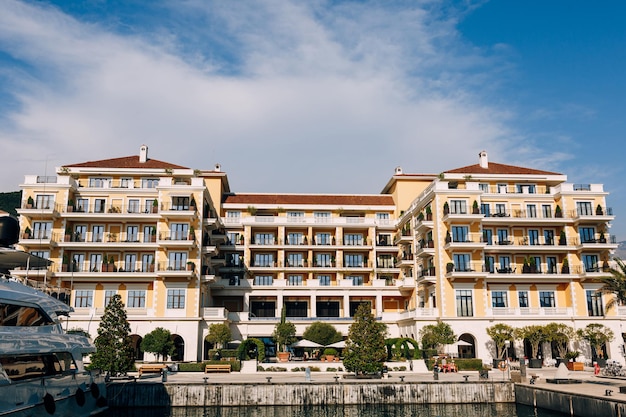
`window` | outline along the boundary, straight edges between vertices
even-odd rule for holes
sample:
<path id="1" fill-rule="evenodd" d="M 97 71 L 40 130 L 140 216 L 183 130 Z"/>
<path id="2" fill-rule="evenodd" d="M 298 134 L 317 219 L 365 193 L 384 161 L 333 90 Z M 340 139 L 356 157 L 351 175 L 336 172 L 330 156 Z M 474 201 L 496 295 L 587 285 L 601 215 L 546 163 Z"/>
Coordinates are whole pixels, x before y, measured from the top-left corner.
<path id="1" fill-rule="evenodd" d="M 344 235 L 344 245 L 351 246 L 358 246 L 363 244 L 363 236 L 360 234 L 348 234 Z"/>
<path id="2" fill-rule="evenodd" d="M 287 260 L 289 268 L 290 267 L 302 267 L 303 265 L 303 255 L 300 253 L 291 253 L 287 255 Z"/>
<path id="3" fill-rule="evenodd" d="M 142 257 L 142 262 L 141 271 L 144 272 L 154 272 L 154 255 L 152 254 L 143 254 Z"/>
<path id="4" fill-rule="evenodd" d="M 42 209 L 49 209 L 53 208 L 54 204 L 54 196 L 52 195 L 36 195 L 35 204 L 35 208 Z"/>
<path id="5" fill-rule="evenodd" d="M 132 178 L 124 177 L 120 179 L 120 187 L 123 188 L 128 188 L 132 186 L 133 184 L 133 180 Z"/>
<path id="6" fill-rule="evenodd" d="M 170 252 L 169 257 L 169 261 L 168 270 L 174 270 L 178 271 L 187 269 L 186 268 L 187 256 L 187 252 Z"/>
<path id="7" fill-rule="evenodd" d="M 371 303 L 372 302 L 365 300 L 361 300 L 357 301 L 350 301 L 349 307 L 350 311 L 350 317 L 354 317 L 358 308 L 361 304 L 366 304 L 370 312 L 372 308 Z"/>
<path id="8" fill-rule="evenodd" d="M 240 211 L 227 211 L 225 221 L 228 223 L 240 223 L 241 213 Z"/>
<path id="9" fill-rule="evenodd" d="M 89 178 L 89 187 L 94 188 L 99 188 L 110 187 L 110 178 L 98 177 L 91 177 L 93 178 Z"/>
<path id="10" fill-rule="evenodd" d="M 592 227 L 580 227 L 579 229 L 579 233 L 581 241 L 581 243 L 595 243 L 595 229 Z"/>
<path id="11" fill-rule="evenodd" d="M 544 237 L 545 245 L 554 245 L 554 231 L 552 230 L 544 230 Z"/>
<path id="12" fill-rule="evenodd" d="M 315 254 L 315 260 L 316 266 L 321 267 L 330 267 L 331 265 L 331 255 L 329 254 Z"/>
<path id="13" fill-rule="evenodd" d="M 146 294 L 146 290 L 128 290 L 127 308 L 145 308 Z"/>
<path id="14" fill-rule="evenodd" d="M 377 263 L 377 267 L 380 268 L 394 268 L 394 259 L 392 255 L 388 254 L 383 254 L 385 255 L 378 255 Z"/>
<path id="15" fill-rule="evenodd" d="M 185 309 L 185 289 L 168 289 L 167 294 L 167 309 Z"/>
<path id="16" fill-rule="evenodd" d="M 553 256 L 548 256 L 546 259 L 547 269 L 547 273 L 552 274 L 558 273 L 557 272 L 557 258 Z"/>
<path id="17" fill-rule="evenodd" d="M 518 184 L 517 187 L 517 193 L 529 194 L 533 194 L 536 193 L 536 188 L 534 184 Z"/>
<path id="18" fill-rule="evenodd" d="M 316 301 L 316 307 L 317 317 L 339 317 L 340 309 L 340 303 L 337 301 Z"/>
<path id="19" fill-rule="evenodd" d="M 189 235 L 189 225 L 185 223 L 173 223 L 170 227 L 171 240 L 187 240 Z"/>
<path id="20" fill-rule="evenodd" d="M 329 223 L 331 218 L 331 213 L 329 212 L 314 212 L 314 215 L 315 223 Z"/>
<path id="21" fill-rule="evenodd" d="M 480 207 L 481 213 L 485 215 L 485 217 L 489 217 L 490 215 L 490 204 L 486 203 L 481 203 Z"/>
<path id="22" fill-rule="evenodd" d="M 585 269 L 586 272 L 599 272 L 598 263 L 598 256 L 596 255 L 583 255 L 583 262 Z"/>
<path id="23" fill-rule="evenodd" d="M 77 200 L 77 204 L 76 208 L 77 212 L 88 212 L 89 210 L 89 200 L 84 198 L 78 198 Z"/>
<path id="24" fill-rule="evenodd" d="M 271 286 L 273 283 L 273 277 L 270 275 L 261 275 L 259 276 L 255 276 L 254 279 L 254 285 L 261 286 Z M 273 315 L 273 313 L 271 317 L 275 316 Z"/>
<path id="25" fill-rule="evenodd" d="M 315 244 L 318 245 L 331 245 L 331 234 L 329 233 L 316 233 L 315 236 Z"/>
<path id="26" fill-rule="evenodd" d="M 104 303 L 104 307 L 107 307 L 113 297 L 117 293 L 116 290 L 105 290 Z"/>
<path id="27" fill-rule="evenodd" d="M 189 206 L 190 198 L 185 196 L 186 197 L 177 196 L 179 197 L 172 197 L 172 210 L 181 211 L 185 211 L 189 210 Z"/>
<path id="28" fill-rule="evenodd" d="M 154 242 L 156 239 L 156 227 L 154 226 L 144 226 L 143 229 L 143 241 L 146 242 L 150 242 L 154 240 L 152 238 L 153 234 L 152 236 L 153 229 L 155 233 L 154 238 L 155 236 Z"/>
<path id="29" fill-rule="evenodd" d="M 603 316 L 604 314 L 603 310 L 602 297 L 599 293 L 593 290 L 587 290 L 586 292 L 588 313 L 589 316 Z"/>
<path id="30" fill-rule="evenodd" d="M 552 212 L 551 205 L 542 205 L 542 214 L 544 218 L 551 218 L 552 216 Z"/>
<path id="31" fill-rule="evenodd" d="M 532 229 L 528 231 L 529 244 L 532 245 L 539 245 L 539 230 L 533 229 Z"/>
<path id="32" fill-rule="evenodd" d="M 508 256 L 500 256 L 499 258 L 500 268 L 497 272 L 504 273 L 508 273 L 512 272 L 510 265 L 510 257 Z"/>
<path id="33" fill-rule="evenodd" d="M 537 206 L 534 204 L 529 204 L 526 206 L 527 212 L 527 217 L 530 218 L 536 218 L 537 216 Z"/>
<path id="34" fill-rule="evenodd" d="M 255 235 L 255 239 L 254 243 L 258 245 L 273 245 L 274 243 L 274 235 L 270 233 L 256 233 Z"/>
<path id="35" fill-rule="evenodd" d="M 52 223 L 50 222 L 34 222 L 33 227 L 33 232 L 32 239 L 48 239 L 51 237 Z"/>
<path id="36" fill-rule="evenodd" d="M 470 256 L 469 254 L 455 254 L 454 253 L 453 258 L 455 269 L 456 271 L 461 272 L 466 272 L 471 271 Z"/>
<path id="37" fill-rule="evenodd" d="M 376 213 L 376 219 L 379 225 L 380 224 L 388 224 L 390 219 L 389 213 Z"/>
<path id="38" fill-rule="evenodd" d="M 498 244 L 501 245 L 507 245 L 511 242 L 508 241 L 508 230 L 506 229 L 499 229 L 497 230 L 498 238 Z"/>
<path id="39" fill-rule="evenodd" d="M 494 273 L 495 269 L 495 260 L 494 256 L 485 256 L 485 260 L 486 272 L 493 273 Z"/>
<path id="40" fill-rule="evenodd" d="M 502 194 L 506 194 L 507 192 L 507 184 L 497 184 L 497 189 L 498 193 Z"/>
<path id="41" fill-rule="evenodd" d="M 380 246 L 392 246 L 392 240 L 391 235 L 385 234 L 381 234 L 378 236 L 377 245 Z"/>
<path id="42" fill-rule="evenodd" d="M 157 187 L 159 183 L 159 179 L 157 178 L 143 178 L 142 181 L 142 188 L 155 188 Z"/>
<path id="43" fill-rule="evenodd" d="M 45 259 L 49 259 L 50 257 L 50 252 L 46 250 L 37 250 L 29 252 L 34 256 L 37 256 Z"/>
<path id="44" fill-rule="evenodd" d="M 483 232 L 483 242 L 489 245 L 492 245 L 493 243 L 493 231 L 490 229 L 484 229 Z"/>
<path id="45" fill-rule="evenodd" d="M 363 255 L 361 254 L 347 254 L 345 255 L 345 259 L 344 261 L 345 267 L 363 267 Z"/>
<path id="46" fill-rule="evenodd" d="M 302 275 L 289 275 L 288 278 L 288 285 L 293 286 L 302 286 L 303 284 L 303 279 Z"/>
<path id="47" fill-rule="evenodd" d="M 303 234 L 299 232 L 291 232 L 287 234 L 287 244 L 290 245 L 300 245 L 304 243 L 303 236 Z"/>
<path id="48" fill-rule="evenodd" d="M 318 275 L 318 281 L 320 286 L 330 286 L 331 282 L 331 277 L 328 275 Z"/>
<path id="49" fill-rule="evenodd" d="M 131 213 L 139 213 L 140 211 L 140 201 L 137 199 L 130 199 L 128 203 L 128 212 Z"/>
<path id="50" fill-rule="evenodd" d="M 235 245 L 240 243 L 240 234 L 237 232 L 228 232 L 227 235 L 228 242 L 226 243 L 229 245 Z"/>
<path id="51" fill-rule="evenodd" d="M 488 193 L 489 191 L 489 184 L 487 183 L 479 183 L 479 190 L 483 192 Z"/>
<path id="52" fill-rule="evenodd" d="M 92 227 L 92 242 L 102 242 L 103 238 L 104 230 L 104 226 L 98 225 Z"/>
<path id="53" fill-rule="evenodd" d="M 254 258 L 254 266 L 257 267 L 273 267 L 274 263 L 273 254 L 269 254 L 257 253 Z"/>
<path id="54" fill-rule="evenodd" d="M 286 214 L 288 223 L 289 222 L 300 222 L 304 221 L 304 212 L 298 211 L 288 211 Z"/>
<path id="55" fill-rule="evenodd" d="M 130 242 L 139 242 L 139 227 L 137 226 L 127 226 L 126 230 L 127 236 L 127 241 Z"/>
<path id="56" fill-rule="evenodd" d="M 364 283 L 364 278 L 361 276 L 347 276 L 347 279 L 352 281 L 352 285 L 355 286 L 362 286 Z"/>
<path id="57" fill-rule="evenodd" d="M 539 294 L 540 307 L 555 307 L 555 299 L 554 292 L 552 291 L 540 291 Z"/>
<path id="58" fill-rule="evenodd" d="M 102 254 L 91 254 L 90 257 L 90 265 L 89 270 L 92 272 L 101 272 L 102 260 Z"/>
<path id="59" fill-rule="evenodd" d="M 450 203 L 450 213 L 453 214 L 467 214 L 467 204 L 465 200 L 451 200 Z"/>
<path id="60" fill-rule="evenodd" d="M 104 199 L 95 199 L 94 204 L 94 212 L 97 213 L 103 213 L 105 212 L 106 200 Z"/>
<path id="61" fill-rule="evenodd" d="M 457 316 L 462 317 L 473 317 L 473 311 L 472 290 L 456 290 L 456 298 L 457 312 Z"/>
<path id="62" fill-rule="evenodd" d="M 579 216 L 582 215 L 593 215 L 592 204 L 591 202 L 577 202 L 576 204 L 577 208 L 577 212 Z"/>
<path id="63" fill-rule="evenodd" d="M 507 299 L 507 292 L 505 291 L 492 291 L 492 307 L 506 307 L 508 306 Z"/>
<path id="64" fill-rule="evenodd" d="M 499 203 L 495 204 L 495 211 L 497 216 L 502 216 L 506 215 L 506 205 L 502 203 Z"/>
<path id="65" fill-rule="evenodd" d="M 518 291 L 518 295 L 519 305 L 520 308 L 529 308 L 528 291 Z"/>
<path id="66" fill-rule="evenodd" d="M 74 307 L 79 308 L 88 308 L 92 307 L 93 301 L 93 291 L 89 290 L 75 290 L 75 296 Z"/>
<path id="67" fill-rule="evenodd" d="M 308 313 L 308 303 L 301 301 L 287 301 L 285 303 L 286 317 L 307 317 Z"/>
<path id="68" fill-rule="evenodd" d="M 275 317 L 276 308 L 275 307 L 275 302 L 271 301 L 250 301 L 250 311 L 252 317 Z"/>
<path id="69" fill-rule="evenodd" d="M 534 260 L 535 269 L 536 268 L 535 272 L 537 273 L 541 273 L 542 271 L 541 267 L 542 265 L 542 258 L 537 256 L 534 257 L 532 257 L 530 258 Z"/>
<path id="70" fill-rule="evenodd" d="M 125 254 L 124 259 L 124 270 L 127 271 L 135 271 L 137 262 L 137 255 L 135 254 Z"/>
<path id="71" fill-rule="evenodd" d="M 453 226 L 452 229 L 452 241 L 455 242 L 469 242 L 469 228 L 466 226 Z"/>

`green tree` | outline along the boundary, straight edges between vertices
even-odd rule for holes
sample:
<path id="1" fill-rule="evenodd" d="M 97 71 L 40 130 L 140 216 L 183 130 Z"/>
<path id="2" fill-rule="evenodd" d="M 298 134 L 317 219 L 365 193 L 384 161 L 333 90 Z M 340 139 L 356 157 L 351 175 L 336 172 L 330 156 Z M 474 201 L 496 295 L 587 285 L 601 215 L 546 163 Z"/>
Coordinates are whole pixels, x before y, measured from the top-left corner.
<path id="1" fill-rule="evenodd" d="M 487 328 L 486 327 L 486 332 L 489 337 L 493 340 L 496 350 L 496 358 L 504 358 L 506 351 L 505 347 L 507 341 L 513 341 L 515 334 L 515 329 L 511 326 L 503 323 L 499 323 Z"/>
<path id="2" fill-rule="evenodd" d="M 325 346 L 342 340 L 342 334 L 336 330 L 334 326 L 328 323 L 322 322 L 314 322 L 304 330 L 303 334 L 303 338 L 320 344 Z"/>
<path id="3" fill-rule="evenodd" d="M 617 268 L 610 268 L 609 271 L 611 275 L 606 277 L 601 277 L 600 279 L 602 286 L 597 292 L 604 295 L 609 295 L 611 296 L 605 307 L 607 311 L 616 306 L 626 305 L 626 266 L 621 258 L 613 258 L 617 265 Z"/>
<path id="4" fill-rule="evenodd" d="M 563 323 L 552 322 L 545 326 L 545 331 L 546 341 L 554 342 L 558 353 L 558 358 L 564 358 L 568 351 L 568 343 L 577 339 L 577 334 L 574 328 Z"/>
<path id="5" fill-rule="evenodd" d="M 369 304 L 363 303 L 358 307 L 354 317 L 354 321 L 349 330 L 348 338 L 344 352 L 344 358 L 343 362 L 347 371 L 357 373 L 376 373 L 382 371 L 387 354 L 385 346 L 385 338 L 387 334 L 387 326 L 383 323 L 377 321 L 371 313 Z"/>
<path id="6" fill-rule="evenodd" d="M 296 329 L 294 324 L 286 320 L 286 312 L 284 306 L 281 313 L 281 321 L 278 323 L 276 325 L 272 336 L 277 343 L 280 351 L 286 351 L 286 346 L 296 341 Z"/>
<path id="7" fill-rule="evenodd" d="M 160 327 L 157 327 L 151 332 L 145 335 L 140 345 L 140 349 L 145 352 L 154 353 L 156 356 L 157 361 L 159 361 L 161 356 L 165 360 L 173 353 L 175 348 L 170 331 Z"/>
<path id="8" fill-rule="evenodd" d="M 427 325 L 422 328 L 419 333 L 423 350 L 431 349 L 438 349 L 447 344 L 451 344 L 455 342 L 457 338 L 454 333 L 450 325 L 441 321 L 434 325 Z"/>
<path id="9" fill-rule="evenodd" d="M 584 328 L 577 331 L 577 335 L 588 342 L 593 349 L 596 357 L 603 358 L 603 348 L 605 344 L 614 340 L 614 334 L 612 330 L 601 324 L 591 323 Z"/>
<path id="10" fill-rule="evenodd" d="M 216 323 L 210 325 L 208 334 L 205 338 L 207 342 L 214 344 L 218 348 L 223 348 L 226 344 L 232 340 L 232 336 L 230 328 L 227 324 L 223 323 Z"/>
<path id="11" fill-rule="evenodd" d="M 515 329 L 514 334 L 515 338 L 521 340 L 527 339 L 531 347 L 531 359 L 537 359 L 538 356 L 539 344 L 545 340 L 545 331 L 544 326 L 536 325 L 529 325 L 521 328 Z"/>
<path id="12" fill-rule="evenodd" d="M 95 340 L 96 352 L 92 355 L 91 362 L 91 368 L 98 369 L 108 372 L 111 376 L 124 375 L 133 368 L 134 358 L 134 351 L 130 334 L 130 325 L 127 319 L 127 315 L 120 295 L 117 294 L 112 297 L 105 310 L 98 328 L 98 335 Z"/>

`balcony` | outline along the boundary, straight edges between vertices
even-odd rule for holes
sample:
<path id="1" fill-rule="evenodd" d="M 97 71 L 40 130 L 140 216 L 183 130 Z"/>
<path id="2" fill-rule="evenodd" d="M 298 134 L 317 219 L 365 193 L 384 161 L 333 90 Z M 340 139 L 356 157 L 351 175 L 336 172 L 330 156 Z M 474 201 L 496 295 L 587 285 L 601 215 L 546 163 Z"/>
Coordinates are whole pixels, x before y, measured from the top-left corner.
<path id="1" fill-rule="evenodd" d="M 541 307 L 535 308 L 525 307 L 521 308 L 501 307 L 493 307 L 488 309 L 487 308 L 486 316 L 490 317 L 533 316 L 539 317 L 546 316 L 556 317 L 554 316 L 568 317 L 573 315 L 573 309 L 568 307 Z"/>
<path id="2" fill-rule="evenodd" d="M 451 280 L 458 278 L 472 277 L 487 277 L 487 272 L 482 262 L 475 261 L 456 265 L 453 263 L 448 263 L 446 266 L 446 277 Z"/>
<path id="3" fill-rule="evenodd" d="M 447 250 L 479 250 L 483 249 L 486 245 L 483 241 L 482 234 L 476 233 L 469 233 L 463 236 L 450 236 L 449 233 L 446 237 L 446 243 L 444 247 Z"/>

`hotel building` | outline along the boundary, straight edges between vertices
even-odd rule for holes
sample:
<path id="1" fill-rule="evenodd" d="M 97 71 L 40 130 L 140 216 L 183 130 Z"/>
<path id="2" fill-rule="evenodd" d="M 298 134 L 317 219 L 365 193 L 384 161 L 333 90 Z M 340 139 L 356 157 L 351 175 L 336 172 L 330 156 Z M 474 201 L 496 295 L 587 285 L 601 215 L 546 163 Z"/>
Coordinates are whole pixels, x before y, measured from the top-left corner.
<path id="1" fill-rule="evenodd" d="M 494 353 L 484 328 L 503 322 L 515 327 L 559 321 L 579 329 L 590 323 L 601 323 L 612 329 L 617 337 L 606 349 L 610 357 L 623 361 L 621 323 L 626 313 L 621 307 L 605 312 L 606 298 L 595 294 L 617 242 L 608 232 L 614 214 L 606 205 L 607 193 L 600 184 L 570 184 L 564 174 L 489 162 L 485 151 L 479 153 L 479 163 L 435 174 L 406 174 L 398 167 L 379 195 L 353 195 L 239 193 L 231 191 L 226 174 L 217 166 L 212 170 L 196 170 L 149 158 L 145 144 L 138 155 L 62 166 L 53 177 L 25 176 L 20 212 L 21 248 L 54 261 L 47 270 L 15 270 L 14 275 L 41 281 L 70 302 L 75 310 L 66 326 L 85 329 L 94 337 L 106 304 L 113 294 L 120 294 L 126 306 L 138 360 L 143 356 L 138 347 L 142 337 L 159 326 L 172 332 L 176 347 L 173 360 L 193 361 L 206 359 L 210 345 L 204 341 L 211 323 L 228 323 L 235 339 L 261 338 L 272 352 L 271 335 L 284 307 L 288 319 L 295 324 L 299 336 L 313 321 L 326 321 L 346 336 L 358 304 L 368 303 L 374 316 L 388 326 L 390 337 L 418 337 L 421 328 L 438 320 L 448 323 L 459 337 L 471 345 L 459 347 L 461 356 L 490 360 Z M 509 356 L 523 356 L 526 349 L 521 342 L 510 349 Z M 554 357 L 548 343 L 542 349 L 543 358 Z"/>

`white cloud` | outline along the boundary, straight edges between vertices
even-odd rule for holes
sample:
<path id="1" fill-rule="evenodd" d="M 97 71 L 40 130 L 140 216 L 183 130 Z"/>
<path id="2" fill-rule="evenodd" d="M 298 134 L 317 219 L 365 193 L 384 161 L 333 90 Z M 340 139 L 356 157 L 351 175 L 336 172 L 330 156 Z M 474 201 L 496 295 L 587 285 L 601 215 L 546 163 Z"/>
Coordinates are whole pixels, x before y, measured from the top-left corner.
<path id="1" fill-rule="evenodd" d="M 437 172 L 477 162 L 477 152 L 487 148 L 492 160 L 501 160 L 515 135 L 505 126 L 510 114 L 483 104 L 463 83 L 464 74 L 449 63 L 461 63 L 473 73 L 483 65 L 483 56 L 453 52 L 458 37 L 451 18 L 435 19 L 422 9 L 405 9 L 348 3 L 332 7 L 322 1 L 306 7 L 299 2 L 278 1 L 253 3 L 255 7 L 245 7 L 244 3 L 177 3 L 178 13 L 197 14 L 218 23 L 217 30 L 198 25 L 197 41 L 212 42 L 221 36 L 238 48 L 228 51 L 239 63 L 235 73 L 224 73 L 219 60 L 212 60 L 206 44 L 186 45 L 179 50 L 179 40 L 161 32 L 152 38 L 151 32 L 129 36 L 107 31 L 106 27 L 77 21 L 55 9 L 9 1 L 0 16 L 0 48 L 35 69 L 31 72 L 16 68 L 10 76 L 19 78 L 18 91 L 5 84 L 0 87 L 17 97 L 20 107 L 12 110 L 0 127 L 0 140 L 18 160 L 9 162 L 0 186 L 6 191 L 16 189 L 25 174 L 42 173 L 45 163 L 55 165 L 136 154 L 141 143 L 149 144 L 151 157 L 195 168 L 209 168 L 219 161 L 236 191 L 377 193 L 393 173 L 394 166 L 403 165 L 405 172 Z"/>

